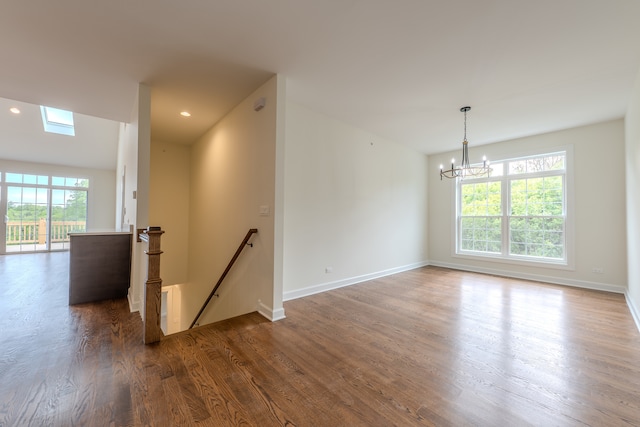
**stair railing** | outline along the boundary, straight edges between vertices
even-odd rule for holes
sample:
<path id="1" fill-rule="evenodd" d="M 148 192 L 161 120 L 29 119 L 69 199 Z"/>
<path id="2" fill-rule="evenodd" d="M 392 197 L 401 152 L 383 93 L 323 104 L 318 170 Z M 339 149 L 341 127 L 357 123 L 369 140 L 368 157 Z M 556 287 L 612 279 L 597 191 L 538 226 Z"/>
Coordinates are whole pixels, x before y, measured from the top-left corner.
<path id="1" fill-rule="evenodd" d="M 195 317 L 193 321 L 189 327 L 189 329 L 193 328 L 196 323 L 206 308 L 213 296 L 217 296 L 216 293 L 223 281 L 244 248 L 248 245 L 253 247 L 253 243 L 247 243 L 253 234 L 258 232 L 258 230 L 254 228 L 249 230 L 230 261 L 224 271 L 206 300 Z"/>
<path id="2" fill-rule="evenodd" d="M 160 277 L 160 255 L 163 253 L 161 249 L 161 237 L 164 232 L 160 227 L 149 227 L 145 229 L 138 230 L 138 240 L 148 243 L 148 250 L 144 252 L 148 255 L 147 272 L 147 278 L 144 289 L 144 295 L 143 340 L 146 345 L 160 341 L 163 335 L 161 327 L 161 304 L 162 280 Z"/>

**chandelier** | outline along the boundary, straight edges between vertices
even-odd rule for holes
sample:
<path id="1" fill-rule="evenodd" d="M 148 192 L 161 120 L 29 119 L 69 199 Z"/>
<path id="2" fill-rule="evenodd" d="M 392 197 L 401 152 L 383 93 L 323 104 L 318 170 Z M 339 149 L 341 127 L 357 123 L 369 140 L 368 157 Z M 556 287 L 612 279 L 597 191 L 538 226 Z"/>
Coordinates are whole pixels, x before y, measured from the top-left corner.
<path id="1" fill-rule="evenodd" d="M 482 166 L 473 166 L 469 164 L 468 143 L 466 133 L 467 112 L 472 108 L 469 106 L 465 106 L 459 110 L 464 113 L 464 138 L 463 142 L 462 159 L 461 164 L 457 167 L 455 167 L 455 159 L 451 159 L 451 168 L 444 171 L 442 163 L 440 166 L 440 178 L 446 177 L 447 178 L 459 178 L 463 179 L 466 177 L 476 177 L 490 174 L 491 169 L 485 155 L 483 158 L 483 162 Z"/>

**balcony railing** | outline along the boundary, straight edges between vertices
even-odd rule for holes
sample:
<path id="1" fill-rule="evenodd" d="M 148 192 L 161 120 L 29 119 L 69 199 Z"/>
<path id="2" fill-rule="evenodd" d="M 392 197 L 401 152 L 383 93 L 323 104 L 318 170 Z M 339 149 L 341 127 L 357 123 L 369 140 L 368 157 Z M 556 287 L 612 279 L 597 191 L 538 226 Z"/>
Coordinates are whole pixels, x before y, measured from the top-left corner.
<path id="1" fill-rule="evenodd" d="M 6 245 L 32 244 L 45 244 L 47 240 L 47 223 L 46 219 L 41 219 L 35 222 L 8 221 L 6 225 L 7 229 L 6 236 Z M 68 233 L 70 232 L 86 230 L 86 221 L 51 221 L 50 243 L 69 242 Z"/>

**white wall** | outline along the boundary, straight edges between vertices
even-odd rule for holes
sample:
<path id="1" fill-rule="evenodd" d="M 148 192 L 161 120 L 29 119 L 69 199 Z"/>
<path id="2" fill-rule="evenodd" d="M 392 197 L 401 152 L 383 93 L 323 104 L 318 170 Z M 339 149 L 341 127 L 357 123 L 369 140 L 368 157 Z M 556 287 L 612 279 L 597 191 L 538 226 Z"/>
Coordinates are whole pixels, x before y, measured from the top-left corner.
<path id="1" fill-rule="evenodd" d="M 427 259 L 427 156 L 413 150 L 378 137 L 288 101 L 286 115 L 284 253 L 284 300 L 290 299 L 423 265 Z"/>
<path id="2" fill-rule="evenodd" d="M 136 229 L 148 227 L 149 164 L 150 160 L 150 88 L 141 84 L 138 88 L 138 95 L 135 100 L 130 123 L 121 126 L 120 138 L 118 146 L 117 164 L 116 203 L 115 216 L 117 229 L 126 230 L 132 229 L 135 233 Z M 128 295 L 131 311 L 138 311 L 142 309 L 142 301 L 144 293 L 144 283 L 146 279 L 146 256 L 143 252 L 143 243 L 136 242 L 135 236 L 133 240 L 131 284 Z"/>
<path id="3" fill-rule="evenodd" d="M 490 159 L 499 160 L 530 154 L 532 150 L 551 149 L 572 144 L 574 157 L 574 176 L 575 226 L 574 230 L 575 270 L 564 270 L 469 259 L 454 256 L 453 223 L 455 219 L 453 200 L 455 192 L 454 182 L 449 180 L 440 181 L 438 177 L 439 164 L 449 164 L 452 157 L 460 159 L 460 151 L 431 155 L 429 161 L 432 178 L 429 185 L 429 257 L 432 264 L 567 284 L 623 292 L 627 285 L 625 208 L 624 149 L 624 127 L 622 119 L 608 122 L 493 144 L 474 147 L 470 141 L 471 162 L 479 161 L 483 153 Z M 591 272 L 594 267 L 603 268 L 604 275 Z"/>
<path id="4" fill-rule="evenodd" d="M 628 287 L 627 299 L 634 315 L 636 323 L 640 330 L 640 73 L 639 71 L 632 93 L 625 120 L 626 158 L 626 181 L 627 215 Z"/>
<path id="5" fill-rule="evenodd" d="M 86 177 L 90 179 L 90 185 L 88 194 L 87 227 L 92 230 L 113 230 L 115 226 L 115 222 L 112 213 L 115 208 L 115 171 L 111 170 L 91 169 L 45 164 L 14 161 L 0 159 L 0 170 L 4 172 L 24 173 L 33 174 L 43 174 L 72 177 Z"/>
<path id="6" fill-rule="evenodd" d="M 137 174 L 137 121 L 121 125 L 121 131 L 118 149 L 116 195 L 116 228 L 119 230 L 129 230 L 131 225 L 135 224 L 136 212 L 136 206 L 135 201 L 131 195 L 136 188 Z"/>
<path id="7" fill-rule="evenodd" d="M 150 162 L 150 152 L 151 140 L 150 136 L 151 128 L 151 92 L 150 87 L 140 84 L 138 88 L 137 109 L 137 170 L 136 193 L 136 228 L 146 228 L 150 225 L 149 220 Z"/>
<path id="8" fill-rule="evenodd" d="M 191 149 L 190 168 L 188 281 L 182 292 L 182 324 L 189 325 L 250 228 L 256 228 L 260 231 L 252 239 L 255 246 L 246 248 L 235 264 L 219 291 L 220 298 L 214 298 L 199 322 L 204 324 L 258 310 L 269 317 L 283 315 L 282 308 L 274 297 L 274 213 L 275 199 L 276 129 L 278 105 L 278 79 L 276 75 L 244 100 L 194 144 Z M 254 100 L 265 96 L 266 106 L 256 113 L 253 108 Z M 269 211 L 267 217 L 259 214 L 259 206 L 267 206 Z"/>
<path id="9" fill-rule="evenodd" d="M 188 283 L 188 271 L 189 193 L 189 178 L 190 146 L 153 141 L 151 145 L 149 226 L 161 226 L 165 232 L 162 236 L 161 245 L 163 252 L 161 258 L 161 276 L 164 286 Z"/>

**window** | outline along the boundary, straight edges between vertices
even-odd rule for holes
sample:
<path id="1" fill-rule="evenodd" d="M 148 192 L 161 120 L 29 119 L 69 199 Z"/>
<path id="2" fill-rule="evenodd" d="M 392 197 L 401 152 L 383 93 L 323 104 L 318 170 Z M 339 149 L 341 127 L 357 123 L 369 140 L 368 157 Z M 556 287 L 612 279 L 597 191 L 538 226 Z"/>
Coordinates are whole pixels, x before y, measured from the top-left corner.
<path id="1" fill-rule="evenodd" d="M 49 181 L 49 177 L 45 175 L 18 174 L 16 173 L 6 173 L 5 179 L 7 183 L 28 184 L 48 185 Z"/>
<path id="2" fill-rule="evenodd" d="M 41 111 L 44 129 L 47 132 L 73 136 L 75 135 L 73 112 L 45 106 L 41 106 Z"/>
<path id="3" fill-rule="evenodd" d="M 85 178 L 15 173 L 1 173 L 0 181 L 4 181 L 0 187 L 0 211 L 5 218 L 5 226 L 0 239 L 0 253 L 30 252 L 69 249 L 68 233 L 86 230 L 88 202 L 89 180 Z"/>
<path id="4" fill-rule="evenodd" d="M 479 178 L 467 178 L 457 181 L 457 207 L 456 254 L 461 255 L 490 257 L 498 259 L 568 265 L 567 210 L 567 150 L 521 158 L 506 160 L 492 164 L 492 176 Z"/>

